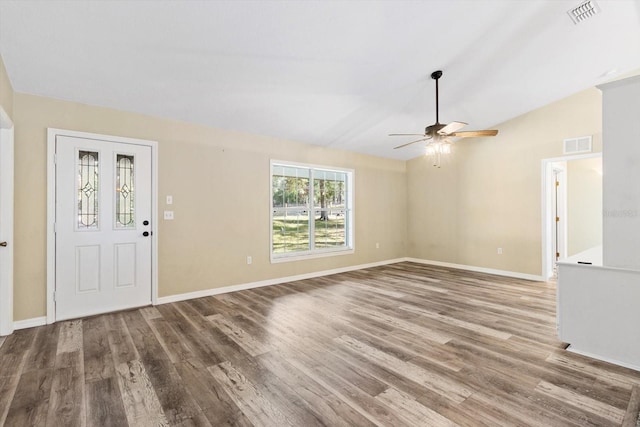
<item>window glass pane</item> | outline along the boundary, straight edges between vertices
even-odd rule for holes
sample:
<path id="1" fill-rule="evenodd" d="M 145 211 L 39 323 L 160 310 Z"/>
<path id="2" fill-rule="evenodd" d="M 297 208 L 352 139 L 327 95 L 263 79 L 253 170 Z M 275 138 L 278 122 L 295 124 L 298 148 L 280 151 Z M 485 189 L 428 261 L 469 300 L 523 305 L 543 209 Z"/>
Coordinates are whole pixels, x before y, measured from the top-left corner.
<path id="1" fill-rule="evenodd" d="M 77 229 L 96 229 L 98 226 L 98 203 L 99 189 L 98 185 L 99 179 L 99 174 L 98 170 L 99 162 L 99 153 L 88 151 L 78 151 L 78 216 Z"/>
<path id="2" fill-rule="evenodd" d="M 134 155 L 129 155 L 117 154 L 115 167 L 116 187 L 115 220 L 116 228 L 135 228 L 134 200 L 135 193 L 134 190 Z"/>
<path id="3" fill-rule="evenodd" d="M 272 249 L 273 253 L 283 253 L 305 251 L 310 250 L 309 237 L 309 217 L 308 210 L 296 209 L 275 209 L 273 215 L 272 231 L 273 245 Z"/>
<path id="4" fill-rule="evenodd" d="M 272 207 L 303 207 L 308 208 L 309 198 L 309 170 L 304 168 L 282 167 L 274 166 L 273 170 L 272 179 L 273 194 Z"/>
<path id="5" fill-rule="evenodd" d="M 280 171 L 279 175 L 296 178 L 309 178 L 309 169 L 302 167 L 280 166 L 275 166 L 274 169 L 279 167 Z"/>
<path id="6" fill-rule="evenodd" d="M 324 210 L 315 210 L 314 248 L 319 249 L 342 247 L 346 247 L 346 231 L 347 211 L 343 209 L 326 209 Z"/>
<path id="7" fill-rule="evenodd" d="M 314 241 L 314 248 L 318 249 L 322 249 L 334 247 L 346 246 L 346 218 L 347 212 L 345 204 L 346 196 L 346 173 L 334 171 L 319 171 L 314 171 L 314 218 L 315 222 Z"/>
<path id="8" fill-rule="evenodd" d="M 273 195 L 272 204 L 273 211 L 272 234 L 272 252 L 282 254 L 292 252 L 308 251 L 310 249 L 309 222 L 310 172 L 308 168 L 279 165 L 274 165 L 272 169 L 272 191 Z"/>

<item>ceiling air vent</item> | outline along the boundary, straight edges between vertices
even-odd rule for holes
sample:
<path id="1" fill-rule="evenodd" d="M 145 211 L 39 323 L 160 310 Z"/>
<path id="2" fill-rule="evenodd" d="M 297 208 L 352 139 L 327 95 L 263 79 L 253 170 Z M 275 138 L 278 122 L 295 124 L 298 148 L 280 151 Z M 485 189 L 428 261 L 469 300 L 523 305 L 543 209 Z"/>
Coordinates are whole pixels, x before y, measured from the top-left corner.
<path id="1" fill-rule="evenodd" d="M 570 17 L 575 24 L 582 22 L 587 19 L 592 17 L 596 14 L 600 12 L 600 8 L 594 0 L 586 0 L 581 3 L 567 12 Z"/>
<path id="2" fill-rule="evenodd" d="M 564 139 L 564 154 L 574 154 L 592 152 L 592 136 L 583 136 L 585 137 L 580 137 L 568 139 Z"/>

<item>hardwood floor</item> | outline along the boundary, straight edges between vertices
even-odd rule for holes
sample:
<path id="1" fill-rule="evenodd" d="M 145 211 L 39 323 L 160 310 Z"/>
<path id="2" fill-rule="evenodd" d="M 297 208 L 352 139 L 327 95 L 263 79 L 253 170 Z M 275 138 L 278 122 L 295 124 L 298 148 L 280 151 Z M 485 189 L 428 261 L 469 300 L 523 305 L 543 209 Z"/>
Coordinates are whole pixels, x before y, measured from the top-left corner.
<path id="1" fill-rule="evenodd" d="M 8 426 L 144 426 L 148 425 L 219 426 L 455 426 L 636 426 L 640 409 L 640 373 L 567 352 L 555 334 L 555 285 L 408 263 L 401 263 L 325 277 L 65 322 L 16 332 L 0 342 L 0 424 Z"/>

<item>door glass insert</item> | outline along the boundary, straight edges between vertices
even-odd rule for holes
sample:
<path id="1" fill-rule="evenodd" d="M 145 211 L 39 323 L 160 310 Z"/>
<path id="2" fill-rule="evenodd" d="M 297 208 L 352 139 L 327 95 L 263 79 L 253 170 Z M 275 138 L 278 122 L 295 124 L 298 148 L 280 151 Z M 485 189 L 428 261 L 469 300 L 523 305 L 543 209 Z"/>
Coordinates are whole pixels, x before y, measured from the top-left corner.
<path id="1" fill-rule="evenodd" d="M 77 229 L 98 229 L 98 220 L 99 166 L 99 153 L 91 151 L 78 151 L 78 216 Z"/>
<path id="2" fill-rule="evenodd" d="M 134 155 L 116 154 L 116 192 L 115 215 L 116 228 L 135 228 L 134 189 Z"/>

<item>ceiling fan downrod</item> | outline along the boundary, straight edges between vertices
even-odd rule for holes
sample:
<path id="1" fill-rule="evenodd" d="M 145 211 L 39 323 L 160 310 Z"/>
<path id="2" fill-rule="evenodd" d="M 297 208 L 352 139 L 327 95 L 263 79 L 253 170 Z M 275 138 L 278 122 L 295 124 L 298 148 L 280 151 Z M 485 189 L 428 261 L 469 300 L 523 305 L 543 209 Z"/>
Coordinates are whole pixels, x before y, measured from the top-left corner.
<path id="1" fill-rule="evenodd" d="M 431 75 L 431 78 L 435 80 L 436 82 L 436 125 L 439 125 L 439 92 L 438 81 L 440 77 L 441 77 L 443 73 L 441 70 L 436 70 L 438 71 L 434 71 Z"/>

